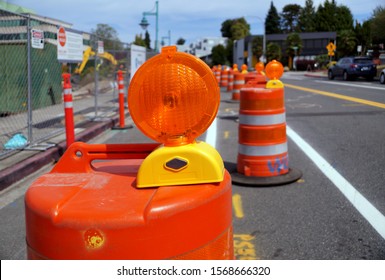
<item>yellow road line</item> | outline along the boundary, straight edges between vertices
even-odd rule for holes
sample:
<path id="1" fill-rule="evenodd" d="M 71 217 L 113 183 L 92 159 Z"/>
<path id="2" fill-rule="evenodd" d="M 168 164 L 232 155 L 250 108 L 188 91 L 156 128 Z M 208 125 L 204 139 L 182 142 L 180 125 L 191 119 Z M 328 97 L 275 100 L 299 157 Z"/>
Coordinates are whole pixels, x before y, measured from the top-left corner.
<path id="1" fill-rule="evenodd" d="M 242 200 L 240 195 L 238 194 L 234 194 L 232 198 L 234 213 L 236 217 L 242 219 L 244 216 L 242 204 Z"/>
<path id="2" fill-rule="evenodd" d="M 296 89 L 298 90 L 310 92 L 318 94 L 335 98 L 339 99 L 346 100 L 363 104 L 370 106 L 376 107 L 380 108 L 385 109 L 385 104 L 383 103 L 376 102 L 363 99 L 359 98 L 351 97 L 340 94 L 329 92 L 312 89 L 289 84 L 285 84 L 286 87 Z"/>
<path id="3" fill-rule="evenodd" d="M 224 131 L 224 139 L 228 139 L 229 137 L 229 131 Z"/>

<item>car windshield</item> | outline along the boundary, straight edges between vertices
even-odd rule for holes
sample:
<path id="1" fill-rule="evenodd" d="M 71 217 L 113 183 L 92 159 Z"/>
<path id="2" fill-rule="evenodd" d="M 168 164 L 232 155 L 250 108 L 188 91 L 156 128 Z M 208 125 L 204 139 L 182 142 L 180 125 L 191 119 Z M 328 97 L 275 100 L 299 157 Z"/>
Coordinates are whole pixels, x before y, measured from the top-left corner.
<path id="1" fill-rule="evenodd" d="M 371 64 L 373 63 L 372 60 L 368 59 L 354 59 L 354 63 L 361 64 Z"/>

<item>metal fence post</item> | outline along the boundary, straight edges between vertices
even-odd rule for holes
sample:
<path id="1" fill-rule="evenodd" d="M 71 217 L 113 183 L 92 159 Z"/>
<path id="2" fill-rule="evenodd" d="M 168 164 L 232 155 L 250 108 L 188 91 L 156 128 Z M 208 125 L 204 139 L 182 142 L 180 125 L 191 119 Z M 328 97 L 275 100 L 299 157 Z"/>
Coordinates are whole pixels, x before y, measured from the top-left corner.
<path id="1" fill-rule="evenodd" d="M 28 142 L 31 143 L 33 142 L 33 136 L 32 127 L 33 123 L 32 114 L 33 109 L 32 106 L 32 82 L 31 61 L 31 30 L 30 19 L 30 15 L 28 15 L 27 20 L 27 73 L 27 89 L 28 93 L 27 100 L 28 112 L 27 116 L 28 138 Z"/>

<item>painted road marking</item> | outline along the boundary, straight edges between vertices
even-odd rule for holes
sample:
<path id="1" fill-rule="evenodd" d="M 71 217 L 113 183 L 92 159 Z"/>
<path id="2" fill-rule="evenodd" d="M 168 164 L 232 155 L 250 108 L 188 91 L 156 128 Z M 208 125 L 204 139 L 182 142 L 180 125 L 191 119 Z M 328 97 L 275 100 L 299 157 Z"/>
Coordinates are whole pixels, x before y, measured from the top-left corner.
<path id="1" fill-rule="evenodd" d="M 363 99 L 359 98 L 351 97 L 340 94 L 317 90 L 298 86 L 289 84 L 285 84 L 285 87 L 291 88 L 303 91 L 310 92 L 318 94 L 335 98 L 339 99 L 346 100 L 363 104 L 370 106 L 376 107 L 380 108 L 385 109 L 385 104 L 383 103 L 376 102 Z"/>
<path id="2" fill-rule="evenodd" d="M 322 83 L 332 84 L 348 86 L 352 87 L 363 88 L 372 89 L 381 90 L 385 90 L 385 88 L 383 87 L 378 87 L 366 85 L 360 85 L 352 83 L 333 82 L 331 81 L 320 81 L 316 80 L 315 82 Z"/>
<path id="3" fill-rule="evenodd" d="M 293 130 L 287 125 L 287 134 L 297 145 L 314 163 L 324 174 L 344 195 L 361 214 L 385 240 L 385 216 L 379 211 L 360 193 L 340 174 L 316 151 L 304 140 Z"/>
<path id="4" fill-rule="evenodd" d="M 216 117 L 210 126 L 207 131 L 206 136 L 205 142 L 209 144 L 215 148 L 216 148 L 217 129 L 217 119 Z"/>
<path id="5" fill-rule="evenodd" d="M 247 234 L 235 234 L 233 235 L 234 241 L 234 253 L 236 257 L 237 260 L 254 260 L 258 259 L 256 253 L 255 247 L 253 243 L 251 242 L 254 240 L 254 236 Z"/>
<path id="6" fill-rule="evenodd" d="M 244 218 L 244 214 L 243 210 L 242 199 L 240 195 L 238 194 L 234 194 L 232 198 L 233 207 L 235 216 L 240 219 Z"/>
<path id="7" fill-rule="evenodd" d="M 228 139 L 229 137 L 230 132 L 228 131 L 224 131 L 224 139 Z"/>

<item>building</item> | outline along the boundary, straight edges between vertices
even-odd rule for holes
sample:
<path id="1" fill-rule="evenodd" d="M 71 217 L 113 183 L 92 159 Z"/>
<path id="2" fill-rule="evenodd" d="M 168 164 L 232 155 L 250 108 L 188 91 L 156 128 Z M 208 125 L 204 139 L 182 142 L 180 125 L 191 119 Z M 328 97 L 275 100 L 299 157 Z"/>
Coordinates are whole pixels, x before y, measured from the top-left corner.
<path id="1" fill-rule="evenodd" d="M 311 57 L 323 54 L 327 54 L 326 47 L 330 41 L 330 40 L 335 41 L 337 36 L 336 32 L 311 32 L 307 33 L 299 33 L 300 37 L 302 41 L 302 47 L 301 52 L 296 56 Z M 249 67 L 253 67 L 257 61 L 255 57 L 253 57 L 252 51 L 252 47 L 253 41 L 255 37 L 263 37 L 263 35 L 251 35 L 239 40 L 234 42 L 233 55 L 233 60 L 239 67 L 243 64 L 247 64 Z M 286 48 L 287 50 L 286 41 L 288 34 L 266 34 L 266 46 L 269 43 L 274 43 L 281 47 L 282 54 L 284 58 L 286 55 Z"/>
<path id="2" fill-rule="evenodd" d="M 223 37 L 204 37 L 196 42 L 189 45 L 177 45 L 178 51 L 180 51 L 192 54 L 196 56 L 204 61 L 209 64 L 211 62 L 212 48 L 218 45 L 222 45 L 226 47 L 228 39 L 229 38 Z"/>

